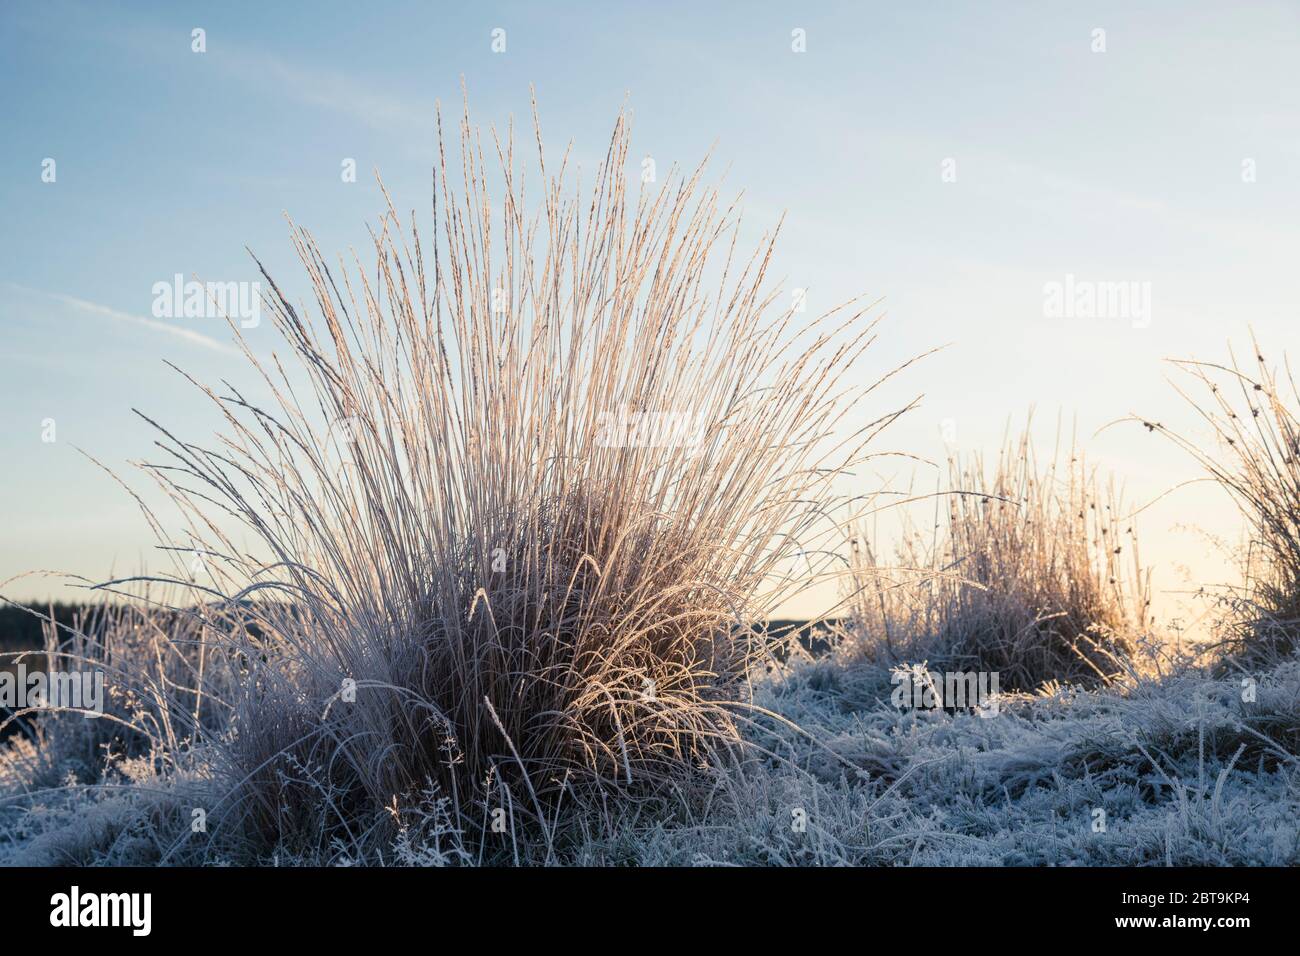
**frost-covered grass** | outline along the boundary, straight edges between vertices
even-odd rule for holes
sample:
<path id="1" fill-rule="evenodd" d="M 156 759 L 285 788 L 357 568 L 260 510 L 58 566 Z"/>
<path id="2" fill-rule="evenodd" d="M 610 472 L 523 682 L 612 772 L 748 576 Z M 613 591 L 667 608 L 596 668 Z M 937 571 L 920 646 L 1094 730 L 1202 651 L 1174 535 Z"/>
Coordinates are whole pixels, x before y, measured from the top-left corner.
<path id="1" fill-rule="evenodd" d="M 1300 395 L 1288 357 L 1283 353 L 1280 364 L 1252 337 L 1250 359 L 1240 363 L 1231 349 L 1227 363 L 1180 360 L 1174 364 L 1189 376 L 1194 389 L 1180 390 L 1201 426 L 1212 434 L 1210 442 L 1157 422 L 1141 421 L 1144 426 L 1167 437 L 1188 453 L 1238 508 L 1247 529 L 1249 545 L 1244 556 L 1242 582 L 1225 589 L 1223 599 L 1229 610 L 1222 644 L 1233 659 L 1266 662 L 1285 658 L 1300 649 L 1300 416 Z"/>
<path id="2" fill-rule="evenodd" d="M 1038 696 L 1017 695 L 1002 701 L 996 716 L 926 710 L 901 711 L 890 702 L 888 676 L 876 667 L 811 662 L 770 690 L 781 711 L 809 731 L 834 757 L 805 748 L 806 766 L 818 784 L 808 791 L 825 809 L 823 842 L 835 862 L 952 865 L 980 864 L 1085 865 L 1293 863 L 1300 859 L 1300 711 L 1300 664 L 1293 662 L 1255 678 L 1254 702 L 1244 702 L 1240 678 L 1216 680 L 1185 664 L 1166 676 L 1134 677 L 1103 691 L 1060 690 Z M 866 774 L 865 789 L 879 795 L 869 814 L 853 813 L 854 774 Z"/>
<path id="3" fill-rule="evenodd" d="M 205 774 L 200 753 L 190 766 L 159 770 L 143 761 L 113 763 L 95 784 L 76 780 L 31 797 L 21 768 L 33 745 L 20 739 L 0 759 L 0 858 L 6 863 L 326 863 L 414 864 L 503 863 L 694 865 L 1296 865 L 1300 856 L 1300 661 L 1292 660 L 1259 673 L 1218 677 L 1188 662 L 1163 664 L 1164 674 L 1130 675 L 1109 688 L 1008 695 L 995 715 L 895 707 L 889 670 L 837 651 L 758 678 L 755 703 L 775 714 L 748 728 L 749 757 L 739 765 L 702 773 L 698 785 L 675 796 L 574 809 L 559 819 L 550 850 L 540 834 L 508 830 L 479 842 L 454 832 L 444 799 L 433 793 L 393 809 L 402 824 L 391 847 L 360 860 L 343 845 L 310 857 L 266 847 L 250 859 L 250 844 L 236 832 L 191 833 L 192 807 L 211 807 L 226 784 Z"/>
<path id="4" fill-rule="evenodd" d="M 847 602 L 856 647 L 865 657 L 890 666 L 927 660 L 933 669 L 998 672 L 1002 688 L 1034 691 L 1050 679 L 1086 685 L 1106 681 L 1123 666 L 1149 628 L 1149 575 L 1137 561 L 1137 535 L 1112 483 L 1104 486 L 1077 449 L 1039 464 L 1027 429 L 1017 441 L 1006 442 L 991 473 L 979 458 L 950 461 L 949 481 L 930 532 L 910 531 L 901 537 L 893 563 L 878 561 L 878 549 L 863 529 L 851 541 L 851 589 Z"/>
<path id="5" fill-rule="evenodd" d="M 405 219 L 391 203 L 373 232 L 373 255 L 333 265 L 304 229 L 292 233 L 310 288 L 310 308 L 264 272 L 276 351 L 255 355 L 233 324 L 247 361 L 243 380 L 199 387 L 221 415 L 222 429 L 199 444 L 152 417 L 160 460 L 140 463 L 176 510 L 181 530 L 138 498 L 174 568 L 100 585 L 114 595 L 161 584 L 185 595 L 171 606 L 199 635 L 137 646 L 122 628 L 53 655 L 107 675 L 128 709 L 82 726 L 79 715 L 41 715 L 31 751 L 10 751 L 10 779 L 42 793 L 15 797 L 55 819 L 95 774 L 61 759 L 65 751 L 106 750 L 107 776 L 86 819 L 150 813 L 159 861 L 382 858 L 558 861 L 577 826 L 606 832 L 636 810 L 678 798 L 693 806 L 703 767 L 735 766 L 755 718 L 749 675 L 765 648 L 752 627 L 826 571 L 839 540 L 837 477 L 869 457 L 871 438 L 900 412 L 846 422 L 882 379 L 865 373 L 877 321 L 861 297 L 806 316 L 769 279 L 775 231 L 746 253 L 739 206 L 704 183 L 705 165 L 651 184 L 630 176 L 630 116 L 621 113 L 595 175 L 580 175 L 567 152 L 547 158 L 537 124 L 535 170 L 517 149 L 513 130 L 476 130 L 464 113 L 458 136 L 440 136 L 431 220 Z M 180 779 L 195 783 L 183 789 L 197 828 L 163 834 Z M 133 791 L 112 788 L 129 764 Z"/>
<path id="6" fill-rule="evenodd" d="M 874 387 L 864 356 L 875 337 L 869 302 L 854 300 L 803 318 L 768 280 L 774 234 L 742 254 L 739 210 L 703 183 L 704 166 L 653 186 L 629 177 L 630 119 L 621 114 L 593 179 L 578 175 L 564 155 L 547 165 L 537 129 L 539 188 L 512 131 L 483 133 L 463 115 L 459 137 L 441 135 L 432 221 L 406 220 L 389 204 L 365 263 L 333 265 L 304 229 L 292 237 L 312 290 L 310 310 L 268 274 L 266 303 L 279 343 L 273 359 L 244 351 L 258 389 L 200 386 L 223 416 L 223 431 L 205 445 L 182 439 L 158 421 L 160 461 L 145 465 L 177 508 L 186 532 L 159 540 L 179 565 L 173 575 L 110 582 L 121 589 L 162 580 L 220 608 L 246 602 L 256 630 L 214 629 L 207 639 L 215 658 L 239 661 L 244 673 L 229 686 L 230 733 L 199 735 L 233 792 L 211 811 L 211 825 L 239 829 L 255 847 L 281 842 L 298 854 L 373 858 L 425 814 L 402 804 L 424 792 L 480 856 L 486 808 L 513 834 L 512 860 L 523 828 L 547 846 L 572 805 L 634 804 L 693 783 L 697 764 L 734 761 L 750 711 L 746 677 L 761 649 L 750 626 L 805 586 L 806 552 L 826 552 L 838 542 L 833 479 L 866 455 L 868 441 L 893 413 L 846 435 L 837 425 Z"/>
<path id="7" fill-rule="evenodd" d="M 542 211 L 528 215 L 511 134 L 489 138 L 502 167 L 490 174 L 468 117 L 461 123 L 462 189 L 442 151 L 431 242 L 389 210 L 375 236 L 374 270 L 332 269 L 304 230 L 294 234 L 315 298 L 314 318 L 268 277 L 268 306 L 286 351 L 264 362 L 245 352 L 269 399 L 200 386 L 222 412 L 227 429 L 204 447 L 159 428 L 164 462 L 145 465 L 184 517 L 179 539 L 145 509 L 177 573 L 109 583 L 189 588 L 182 600 L 137 605 L 46 633 L 46 661 L 104 673 L 109 697 L 98 720 L 37 704 L 23 733 L 0 745 L 0 862 L 34 864 L 1240 865 L 1297 863 L 1300 825 L 1300 669 L 1294 625 L 1300 605 L 1300 430 L 1273 378 L 1232 372 L 1252 415 L 1224 406 L 1212 423 L 1235 457 L 1198 457 L 1244 508 L 1260 552 L 1234 605 L 1226 654 L 1172 661 L 1152 637 L 1130 529 L 1081 466 L 1040 474 L 1027 445 L 1011 449 L 991 479 L 979 468 L 956 471 L 945 541 L 902 557 L 928 577 L 905 592 L 876 562 L 844 558 L 856 503 L 831 493 L 897 411 L 840 433 L 878 380 L 860 371 L 875 325 L 855 300 L 805 322 L 766 285 L 772 239 L 741 259 L 737 216 L 694 173 L 650 192 L 628 192 L 629 133 L 621 117 L 593 187 L 568 189 L 564 160 L 543 178 Z M 851 622 L 815 660 L 794 644 L 775 656 L 752 624 L 830 574 L 850 582 Z M 899 666 L 1002 674 L 996 711 L 902 706 L 894 699 Z"/>

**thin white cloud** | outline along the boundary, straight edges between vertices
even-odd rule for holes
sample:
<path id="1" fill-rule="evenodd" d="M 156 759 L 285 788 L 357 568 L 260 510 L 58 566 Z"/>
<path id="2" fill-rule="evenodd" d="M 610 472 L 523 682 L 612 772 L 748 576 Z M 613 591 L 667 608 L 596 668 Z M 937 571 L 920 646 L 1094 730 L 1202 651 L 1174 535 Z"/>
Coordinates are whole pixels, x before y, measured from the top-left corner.
<path id="1" fill-rule="evenodd" d="M 264 52 L 248 50 L 227 52 L 217 61 L 227 73 L 244 81 L 254 80 L 259 90 L 277 88 L 302 104 L 333 110 L 376 128 L 399 132 L 433 127 L 433 104 L 418 104 L 398 96 L 391 90 L 370 89 L 365 79 L 336 72 L 306 67 Z"/>
<path id="2" fill-rule="evenodd" d="M 214 39 L 204 57 L 230 78 L 247 85 L 261 97 L 271 91 L 303 105 L 330 110 L 377 129 L 400 133 L 418 129 L 432 129 L 434 103 L 413 99 L 390 87 L 383 87 L 365 76 L 305 65 L 248 45 L 238 45 L 225 36 L 218 44 Z M 188 57 L 188 38 L 146 23 L 116 25 L 110 36 L 136 53 L 157 58 L 175 57 L 178 43 Z"/>
<path id="3" fill-rule="evenodd" d="M 237 348 L 184 326 L 122 312 L 101 304 L 64 294 L 37 290 L 25 290 L 34 292 L 87 313 L 106 317 L 118 322 L 127 323 L 171 335 L 195 345 L 225 354 L 234 355 L 242 354 Z"/>

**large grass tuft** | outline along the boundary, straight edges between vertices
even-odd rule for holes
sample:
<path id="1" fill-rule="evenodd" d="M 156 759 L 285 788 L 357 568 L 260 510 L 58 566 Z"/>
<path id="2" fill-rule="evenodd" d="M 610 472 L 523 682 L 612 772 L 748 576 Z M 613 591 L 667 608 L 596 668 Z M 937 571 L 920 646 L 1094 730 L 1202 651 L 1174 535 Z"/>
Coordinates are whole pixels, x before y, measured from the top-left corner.
<path id="1" fill-rule="evenodd" d="M 453 173 L 442 131 L 431 229 L 405 226 L 390 202 L 367 268 L 331 267 L 306 230 L 293 238 L 313 288 L 313 319 L 268 275 L 268 307 L 289 353 L 266 362 L 246 353 L 274 399 L 259 405 L 234 389 L 206 390 L 227 417 L 220 447 L 205 450 L 162 431 L 169 460 L 153 471 L 189 519 L 186 549 L 201 557 L 218 599 L 254 599 L 257 630 L 220 634 L 221 648 L 250 669 L 233 700 L 232 731 L 217 742 L 221 772 L 234 783 L 219 818 L 248 832 L 259 845 L 364 855 L 392 840 L 413 805 L 435 806 L 466 846 L 516 855 L 524 835 L 549 858 L 566 806 L 681 787 L 733 756 L 752 707 L 746 679 L 762 646 L 749 627 L 808 581 L 794 577 L 794 556 L 833 532 L 831 482 L 891 415 L 832 441 L 831 434 L 867 386 L 845 374 L 874 337 L 865 307 L 851 301 L 809 321 L 778 305 L 766 279 L 775 234 L 746 259 L 736 257 L 739 219 L 695 173 L 628 192 L 629 128 L 622 116 L 591 184 L 571 187 L 568 156 L 552 166 L 538 136 L 539 210 L 530 216 L 512 134 L 484 136 L 464 118 L 459 135 L 461 170 Z"/>

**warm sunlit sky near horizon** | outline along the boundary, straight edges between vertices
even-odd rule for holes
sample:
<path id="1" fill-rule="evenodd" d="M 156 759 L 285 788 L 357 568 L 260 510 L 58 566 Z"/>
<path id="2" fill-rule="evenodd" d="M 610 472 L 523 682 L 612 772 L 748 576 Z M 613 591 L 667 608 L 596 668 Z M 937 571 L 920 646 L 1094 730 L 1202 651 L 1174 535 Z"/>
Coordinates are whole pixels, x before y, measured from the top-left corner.
<path id="1" fill-rule="evenodd" d="M 1031 405 L 1049 444 L 1058 417 L 1073 423 L 1090 460 L 1115 472 L 1136 505 L 1197 474 L 1176 450 L 1136 426 L 1094 431 L 1133 411 L 1191 431 L 1193 419 L 1166 381 L 1168 357 L 1220 359 L 1253 328 L 1267 350 L 1294 349 L 1300 309 L 1300 6 L 1291 3 L 899 4 L 610 4 L 588 11 L 566 4 L 318 4 L 307 14 L 281 4 L 5 3 L 0 11 L 0 578 L 52 568 L 99 579 L 149 563 L 153 539 L 132 500 L 73 446 L 116 468 L 149 453 L 151 433 L 130 408 L 156 411 L 185 435 L 207 437 L 212 419 L 163 358 L 210 382 L 240 370 L 223 326 L 211 319 L 153 319 L 153 285 L 178 273 L 221 281 L 256 278 L 245 245 L 304 293 L 281 213 L 312 229 L 323 250 L 361 248 L 383 205 L 370 171 L 378 167 L 400 208 L 426 209 L 434 154 L 433 101 L 457 109 L 463 75 L 477 122 L 525 121 L 534 84 L 548 141 L 574 141 L 579 160 L 599 157 L 624 100 L 634 113 L 633 148 L 659 165 L 693 164 L 709 149 L 757 228 L 787 215 L 776 271 L 820 308 L 862 292 L 883 297 L 888 314 L 871 374 L 936 345 L 952 343 L 895 381 L 881 406 L 924 393 L 923 405 L 890 430 L 883 445 L 940 460 L 948 437 L 956 450 L 990 450 Z M 1143 552 L 1163 589 L 1226 576 L 1203 534 L 1234 537 L 1237 522 L 1226 500 L 1209 488 L 1179 490 L 1142 514 Z M 1046 317 L 1043 286 L 1066 279 L 1150 283 L 1150 321 Z M 7 597 L 75 597 L 54 579 L 27 578 L 0 589 Z M 790 610 L 807 614 L 830 600 L 823 590 Z M 271 347 L 268 323 L 249 335 L 254 350 Z M 358 182 L 341 182 L 340 163 L 355 158 Z M 206 53 L 191 52 L 193 28 L 206 30 Z M 806 53 L 791 50 L 793 29 L 806 30 Z M 56 160 L 56 182 L 41 181 L 45 159 Z M 505 52 L 492 51 L 492 30 L 505 30 Z M 57 440 L 42 441 L 45 420 L 55 420 Z"/>

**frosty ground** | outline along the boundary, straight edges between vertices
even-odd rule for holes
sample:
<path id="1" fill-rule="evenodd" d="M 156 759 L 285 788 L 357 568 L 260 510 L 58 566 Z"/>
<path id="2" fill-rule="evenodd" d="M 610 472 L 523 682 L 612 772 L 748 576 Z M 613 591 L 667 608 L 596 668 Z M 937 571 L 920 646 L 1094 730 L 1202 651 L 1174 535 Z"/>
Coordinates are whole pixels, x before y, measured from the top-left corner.
<path id="1" fill-rule="evenodd" d="M 701 769 L 701 787 L 676 800 L 633 803 L 567 823 L 546 863 L 600 865 L 916 865 L 929 866 L 1296 865 L 1300 855 L 1300 663 L 1293 660 L 1253 676 L 1164 660 L 1103 690 L 1048 688 L 1035 695 L 1005 694 L 994 717 L 964 711 L 895 707 L 891 669 L 860 658 L 847 643 L 815 658 L 803 656 L 757 677 L 746 758 L 737 767 Z M 201 756 L 190 766 L 160 771 L 143 760 L 112 761 L 103 769 L 90 768 L 75 749 L 19 737 L 0 756 L 3 791 L 0 858 L 5 864 L 55 865 L 249 862 L 221 852 L 222 834 L 212 833 L 204 851 L 176 835 L 191 829 L 193 807 L 211 805 L 221 785 L 203 771 Z M 359 861 L 342 848 L 320 859 L 276 857 L 260 862 L 430 864 L 478 862 L 446 828 L 433 824 L 404 830 L 389 852 Z M 495 863 L 537 858 L 528 833 L 511 833 Z M 429 804 L 426 820 L 438 817 L 436 799 Z"/>

